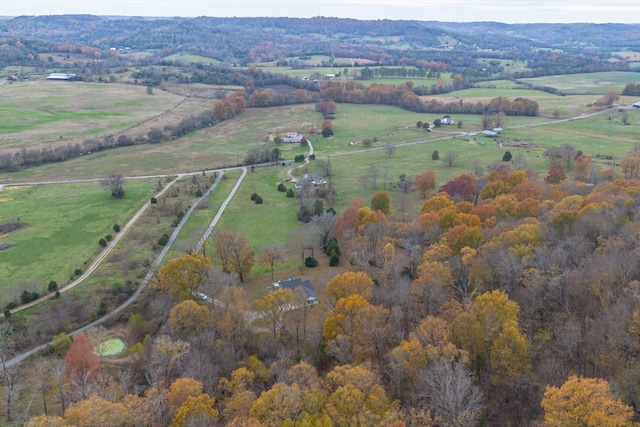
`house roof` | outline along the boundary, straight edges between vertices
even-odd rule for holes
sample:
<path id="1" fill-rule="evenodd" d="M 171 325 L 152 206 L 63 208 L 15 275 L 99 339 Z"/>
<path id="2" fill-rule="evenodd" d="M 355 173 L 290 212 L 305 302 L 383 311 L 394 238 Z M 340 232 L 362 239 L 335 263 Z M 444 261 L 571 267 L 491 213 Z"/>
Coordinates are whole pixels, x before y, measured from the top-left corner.
<path id="1" fill-rule="evenodd" d="M 77 76 L 76 74 L 62 73 L 52 73 L 46 78 L 49 80 L 71 80 L 76 78 Z"/>
<path id="2" fill-rule="evenodd" d="M 272 284 L 273 288 L 286 288 L 292 290 L 292 291 L 299 287 L 301 287 L 305 291 L 308 301 L 317 299 L 317 294 L 313 288 L 311 282 L 308 280 L 304 280 L 297 278 L 291 278 L 286 280 L 280 279 L 276 282 Z"/>
<path id="3" fill-rule="evenodd" d="M 491 137 L 498 135 L 497 134 L 499 133 L 494 131 L 489 130 L 485 130 L 481 132 L 486 136 Z"/>

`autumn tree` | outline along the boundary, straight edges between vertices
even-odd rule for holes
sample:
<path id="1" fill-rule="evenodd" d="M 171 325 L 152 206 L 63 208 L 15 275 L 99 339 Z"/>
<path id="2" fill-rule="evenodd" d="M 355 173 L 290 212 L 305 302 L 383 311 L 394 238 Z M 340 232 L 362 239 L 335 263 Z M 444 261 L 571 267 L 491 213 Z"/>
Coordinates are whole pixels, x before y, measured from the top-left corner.
<path id="1" fill-rule="evenodd" d="M 13 405 L 14 401 L 17 396 L 17 389 L 18 381 L 24 372 L 15 365 L 11 367 L 6 363 L 10 360 L 14 350 L 15 344 L 12 335 L 12 331 L 10 327 L 6 322 L 0 325 L 0 383 L 5 386 L 6 390 L 5 398 L 7 421 L 10 422 L 13 420 Z"/>
<path id="2" fill-rule="evenodd" d="M 295 296 L 294 292 L 286 288 L 282 288 L 270 293 L 256 302 L 256 307 L 258 311 L 271 320 L 273 327 L 273 335 L 276 339 L 276 330 L 280 328 L 281 334 L 286 333 L 286 326 L 284 321 L 285 313 L 293 308 L 292 306 L 295 300 Z"/>
<path id="3" fill-rule="evenodd" d="M 374 211 L 378 210 L 382 212 L 386 215 L 390 214 L 391 205 L 391 201 L 388 193 L 384 191 L 380 191 L 375 194 L 374 195 L 371 200 L 371 209 Z"/>
<path id="4" fill-rule="evenodd" d="M 207 307 L 199 304 L 192 300 L 185 300 L 176 305 L 171 311 L 169 317 L 169 324 L 171 332 L 179 338 L 188 338 L 211 326 L 211 316 Z"/>
<path id="5" fill-rule="evenodd" d="M 427 194 L 434 190 L 436 183 L 436 177 L 434 172 L 429 171 L 427 172 L 423 172 L 417 175 L 414 180 L 414 184 L 417 188 L 420 194 L 425 198 Z"/>
<path id="6" fill-rule="evenodd" d="M 163 290 L 170 292 L 173 297 L 179 300 L 183 300 L 196 297 L 194 296 L 203 286 L 212 272 L 212 266 L 208 258 L 199 253 L 192 253 L 174 259 L 160 269 L 158 276 L 158 287 Z"/>
<path id="7" fill-rule="evenodd" d="M 177 410 L 174 418 L 171 424 L 171 427 L 176 427 L 215 425 L 218 418 L 218 412 L 215 408 L 215 399 L 204 393 L 195 397 L 189 396 L 186 400 Z"/>
<path id="8" fill-rule="evenodd" d="M 369 301 L 373 287 L 373 280 L 365 273 L 360 271 L 358 272 L 346 272 L 340 275 L 334 276 L 327 284 L 327 293 L 333 302 L 334 305 L 339 299 L 354 295 L 360 295 Z"/>
<path id="9" fill-rule="evenodd" d="M 544 420 L 546 426 L 553 427 L 578 426 L 591 427 L 608 426 L 615 427 L 632 426 L 633 409 L 615 398 L 607 382 L 601 379 L 579 377 L 572 374 L 561 387 L 547 386 L 542 402 L 542 406 L 545 412 Z"/>
<path id="10" fill-rule="evenodd" d="M 549 170 L 547 175 L 545 178 L 545 182 L 552 184 L 558 184 L 566 179 L 565 169 L 559 164 L 554 164 Z"/>
<path id="11" fill-rule="evenodd" d="M 458 346 L 468 351 L 471 357 L 476 360 L 484 359 L 491 377 L 492 382 L 497 383 L 508 381 L 528 371 L 530 367 L 529 362 L 529 346 L 524 335 L 519 331 L 518 320 L 518 315 L 520 308 L 517 303 L 510 300 L 506 293 L 499 291 L 491 291 L 478 296 L 474 301 L 471 310 L 460 313 L 456 318 L 453 325 L 453 342 Z"/>
<path id="12" fill-rule="evenodd" d="M 94 344 L 88 340 L 85 334 L 81 333 L 75 336 L 72 344 L 65 357 L 64 375 L 66 383 L 73 392 L 77 399 L 81 400 L 87 398 L 97 388 L 98 380 L 102 377 L 103 371 L 100 362 L 100 357 L 97 353 Z"/>
<path id="13" fill-rule="evenodd" d="M 121 403 L 113 403 L 96 395 L 93 395 L 87 399 L 70 405 L 65 414 L 65 418 L 68 425 L 79 427 L 93 427 L 97 426 L 114 427 L 119 427 L 126 425 L 128 414 L 125 406 Z"/>
<path id="14" fill-rule="evenodd" d="M 250 250 L 248 240 L 244 237 L 239 235 L 233 231 L 224 231 L 217 234 L 214 239 L 214 245 L 215 249 L 214 256 L 220 261 L 223 271 L 233 272 L 238 274 L 241 282 L 244 282 L 244 277 L 249 274 L 254 264 L 255 253 Z"/>

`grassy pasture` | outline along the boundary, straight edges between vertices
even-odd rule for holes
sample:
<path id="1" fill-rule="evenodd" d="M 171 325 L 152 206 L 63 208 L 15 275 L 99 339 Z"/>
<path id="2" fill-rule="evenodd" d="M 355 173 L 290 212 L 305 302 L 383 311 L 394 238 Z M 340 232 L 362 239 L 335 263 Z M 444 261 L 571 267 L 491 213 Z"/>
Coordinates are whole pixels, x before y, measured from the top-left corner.
<path id="1" fill-rule="evenodd" d="M 218 60 L 198 55 L 184 54 L 175 54 L 169 56 L 164 59 L 166 60 L 177 61 L 187 63 L 203 63 L 212 65 L 221 63 Z"/>
<path id="2" fill-rule="evenodd" d="M 602 72 L 598 73 L 592 73 L 550 76 L 526 79 L 521 80 L 535 85 L 553 87 L 567 94 L 603 94 L 612 90 L 622 92 L 626 83 L 640 81 L 640 77 L 637 73 L 629 72 Z"/>
<path id="3" fill-rule="evenodd" d="M 108 234 L 115 235 L 111 227 L 116 223 L 123 225 L 134 210 L 152 195 L 153 185 L 148 181 L 129 181 L 126 186 L 126 198 L 113 200 L 107 192 L 101 190 L 98 183 L 91 183 L 56 185 L 42 185 L 27 187 L 5 187 L 0 194 L 0 223 L 6 223 L 19 217 L 24 225 L 21 229 L 0 237 L 1 243 L 12 243 L 16 245 L 0 252 L 0 284 L 3 291 L 0 300 L 2 306 L 18 296 L 16 291 L 24 289 L 25 285 L 31 290 L 41 292 L 52 279 L 60 285 L 67 283 L 74 270 L 78 268 L 82 269 L 101 249 L 97 241 Z"/>
<path id="4" fill-rule="evenodd" d="M 172 109 L 184 99 L 180 96 L 164 91 L 154 91 L 154 95 L 147 95 L 145 89 L 138 86 L 47 81 L 35 81 L 14 83 L 0 86 L 0 115 L 4 118 L 0 124 L 0 152 L 13 152 L 20 148 L 48 147 L 52 145 L 67 144 L 88 136 L 99 136 L 116 133 L 130 128 Z"/>

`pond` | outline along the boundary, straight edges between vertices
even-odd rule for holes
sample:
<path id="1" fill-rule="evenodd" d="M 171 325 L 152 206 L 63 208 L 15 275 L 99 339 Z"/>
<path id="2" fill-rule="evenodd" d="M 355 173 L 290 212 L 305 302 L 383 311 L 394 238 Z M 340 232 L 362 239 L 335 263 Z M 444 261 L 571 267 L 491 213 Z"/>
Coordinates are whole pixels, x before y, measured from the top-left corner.
<path id="1" fill-rule="evenodd" d="M 108 357 L 109 356 L 113 356 L 119 354 L 123 352 L 125 348 L 125 344 L 123 340 L 119 338 L 112 338 L 100 343 L 97 347 L 98 353 L 102 356 Z"/>

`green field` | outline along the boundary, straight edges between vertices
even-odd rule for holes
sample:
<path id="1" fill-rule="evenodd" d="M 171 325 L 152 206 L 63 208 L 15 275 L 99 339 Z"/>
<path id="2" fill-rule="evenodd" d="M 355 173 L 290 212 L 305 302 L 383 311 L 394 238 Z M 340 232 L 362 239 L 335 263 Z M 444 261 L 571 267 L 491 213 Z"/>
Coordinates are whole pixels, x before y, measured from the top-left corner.
<path id="1" fill-rule="evenodd" d="M 577 74 L 568 75 L 550 76 L 526 79 L 522 79 L 522 81 L 539 86 L 547 86 L 555 88 L 567 94 L 603 94 L 612 90 L 622 92 L 626 84 L 630 82 L 640 82 L 640 77 L 636 72 L 601 72 L 599 73 Z"/>
<path id="2" fill-rule="evenodd" d="M 5 187 L 0 194 L 0 223 L 4 224 L 19 218 L 24 227 L 0 237 L 0 242 L 16 244 L 0 252 L 0 274 L 3 290 L 0 302 L 2 307 L 9 301 L 17 298 L 23 289 L 41 292 L 45 289 L 50 280 L 56 281 L 60 287 L 69 281 L 75 269 L 83 269 L 102 248 L 98 244 L 99 239 L 108 234 L 115 234 L 111 227 L 117 223 L 123 226 L 130 215 L 153 194 L 153 184 L 148 181 L 129 181 L 126 186 L 126 198 L 114 199 L 96 183 L 53 185 L 41 185 L 26 187 Z"/>

